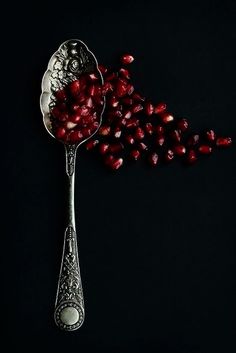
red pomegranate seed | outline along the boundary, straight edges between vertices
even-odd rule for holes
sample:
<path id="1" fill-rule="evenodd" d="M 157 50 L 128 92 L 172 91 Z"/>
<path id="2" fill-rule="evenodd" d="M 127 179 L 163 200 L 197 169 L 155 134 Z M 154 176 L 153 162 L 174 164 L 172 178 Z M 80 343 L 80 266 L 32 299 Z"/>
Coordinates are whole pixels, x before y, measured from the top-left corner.
<path id="1" fill-rule="evenodd" d="M 128 129 L 131 128 L 137 127 L 139 124 L 139 120 L 136 118 L 131 118 L 127 120 L 126 126 Z"/>
<path id="2" fill-rule="evenodd" d="M 99 144 L 99 141 L 97 140 L 90 139 L 86 144 L 86 150 L 88 150 L 88 151 L 93 149 L 95 146 Z"/>
<path id="3" fill-rule="evenodd" d="M 84 104 L 81 108 L 81 113 L 80 111 L 81 116 L 85 116 L 89 115 L 90 111 L 90 108 L 85 105 Z"/>
<path id="4" fill-rule="evenodd" d="M 198 144 L 200 138 L 199 134 L 192 134 L 194 135 L 190 136 L 187 142 L 189 146 L 193 146 L 197 144 Z"/>
<path id="5" fill-rule="evenodd" d="M 165 137 L 160 135 L 160 137 L 159 135 L 156 139 L 156 144 L 160 146 L 164 146 L 163 145 L 165 141 Z"/>
<path id="6" fill-rule="evenodd" d="M 99 146 L 99 151 L 101 154 L 105 154 L 107 151 L 108 153 L 109 145 L 108 143 L 101 143 Z"/>
<path id="7" fill-rule="evenodd" d="M 111 73 L 107 75 L 106 74 L 105 81 L 106 82 L 113 81 L 116 77 L 117 79 L 117 74 L 113 72 Z"/>
<path id="8" fill-rule="evenodd" d="M 75 104 L 71 104 L 70 106 L 70 110 L 73 111 L 81 110 L 80 109 L 80 105 L 76 103 Z"/>
<path id="9" fill-rule="evenodd" d="M 121 158 L 114 158 L 110 160 L 109 165 L 110 166 L 112 170 L 118 170 L 123 164 L 123 159 Z"/>
<path id="10" fill-rule="evenodd" d="M 97 81 L 99 78 L 97 74 L 96 73 L 92 73 L 87 76 L 89 77 L 91 81 Z"/>
<path id="11" fill-rule="evenodd" d="M 164 157 L 166 162 L 171 162 L 169 161 L 173 160 L 174 156 L 174 152 L 170 149 L 168 149 L 167 152 L 166 152 Z"/>
<path id="12" fill-rule="evenodd" d="M 127 119 L 123 118 L 119 120 L 119 124 L 117 125 L 122 126 L 126 126 L 127 124 Z"/>
<path id="13" fill-rule="evenodd" d="M 123 68 L 122 67 L 119 71 L 120 75 L 124 78 L 126 79 L 130 79 L 130 74 L 128 70 Z"/>
<path id="14" fill-rule="evenodd" d="M 118 79 L 116 85 L 116 90 L 115 92 L 117 96 L 118 97 L 120 98 L 126 95 L 127 91 L 127 82 L 123 79 Z"/>
<path id="15" fill-rule="evenodd" d="M 77 124 L 72 122 L 73 121 L 69 121 L 65 123 L 65 126 L 67 130 L 70 130 L 77 126 Z"/>
<path id="16" fill-rule="evenodd" d="M 207 145 L 200 145 L 198 148 L 199 153 L 204 154 L 210 154 L 212 151 L 212 147 L 211 147 Z"/>
<path id="17" fill-rule="evenodd" d="M 135 132 L 134 137 L 135 139 L 140 140 L 144 138 L 145 136 L 145 134 L 142 128 L 138 127 Z"/>
<path id="18" fill-rule="evenodd" d="M 148 160 L 151 165 L 152 167 L 153 165 L 153 167 L 157 165 L 158 161 L 158 154 L 154 152 L 150 154 L 148 158 Z"/>
<path id="19" fill-rule="evenodd" d="M 87 97 L 86 96 L 84 92 L 81 92 L 76 98 L 75 100 L 77 104 L 83 104 Z"/>
<path id="20" fill-rule="evenodd" d="M 218 139 L 217 137 L 216 144 L 219 147 L 227 147 L 231 145 L 232 143 L 232 139 L 229 137 L 219 137 Z"/>
<path id="21" fill-rule="evenodd" d="M 100 64 L 99 63 L 98 68 L 102 75 L 106 74 L 108 70 L 106 67 Z"/>
<path id="22" fill-rule="evenodd" d="M 123 118 L 126 119 L 130 119 L 132 114 L 130 110 L 128 110 L 123 113 Z"/>
<path id="23" fill-rule="evenodd" d="M 110 145 L 109 148 L 109 152 L 113 153 L 117 153 L 124 149 L 124 145 L 120 142 L 119 143 L 115 143 Z"/>
<path id="24" fill-rule="evenodd" d="M 145 101 L 145 98 L 140 95 L 140 94 L 136 92 L 134 93 L 133 93 L 132 97 L 134 101 L 143 102 Z"/>
<path id="25" fill-rule="evenodd" d="M 79 123 L 81 119 L 81 115 L 80 112 L 75 112 L 70 118 L 73 123 L 78 124 Z"/>
<path id="26" fill-rule="evenodd" d="M 152 123 L 146 123 L 145 126 L 145 130 L 148 135 L 152 135 L 153 133 L 153 127 Z"/>
<path id="27" fill-rule="evenodd" d="M 154 108 L 154 112 L 155 114 L 159 114 L 165 112 L 167 108 L 167 107 L 166 103 L 162 103 L 164 102 L 157 104 Z"/>
<path id="28" fill-rule="evenodd" d="M 187 120 L 183 118 L 184 119 L 180 119 L 177 123 L 177 125 L 178 129 L 179 129 L 183 132 L 187 130 L 188 129 L 188 125 L 189 125 Z"/>
<path id="29" fill-rule="evenodd" d="M 135 142 L 134 138 L 130 135 L 126 135 L 125 138 L 125 139 L 127 143 L 132 145 L 132 144 L 136 143 Z"/>
<path id="30" fill-rule="evenodd" d="M 121 60 L 122 64 L 127 65 L 127 64 L 131 64 L 134 60 L 134 57 L 132 55 L 128 54 L 124 54 L 123 56 L 122 54 Z"/>
<path id="31" fill-rule="evenodd" d="M 66 134 L 66 132 L 65 128 L 62 127 L 58 127 L 55 132 L 55 135 L 57 139 L 64 139 L 64 138 Z"/>
<path id="32" fill-rule="evenodd" d="M 89 125 L 89 128 L 93 131 L 97 130 L 100 124 L 98 123 L 100 122 L 95 121 L 93 122 Z"/>
<path id="33" fill-rule="evenodd" d="M 60 118 L 62 113 L 64 112 L 60 110 L 58 106 L 55 106 L 51 111 L 52 116 L 56 119 L 61 120 L 61 118 Z"/>
<path id="34" fill-rule="evenodd" d="M 137 104 L 133 105 L 132 109 L 132 113 L 137 113 L 143 110 L 143 106 L 140 104 Z"/>
<path id="35" fill-rule="evenodd" d="M 206 137 L 208 141 L 212 142 L 215 141 L 216 135 L 214 131 L 212 130 L 208 130 L 206 133 Z"/>
<path id="36" fill-rule="evenodd" d="M 133 99 L 129 97 L 126 97 L 122 98 L 122 103 L 125 105 L 131 106 L 133 103 Z"/>
<path id="37" fill-rule="evenodd" d="M 119 101 L 116 96 L 113 96 L 113 98 L 112 96 L 108 102 L 109 105 L 114 108 L 118 107 L 119 103 Z"/>
<path id="38" fill-rule="evenodd" d="M 122 132 L 120 128 L 118 127 L 117 126 L 114 130 L 114 137 L 116 138 L 120 138 Z"/>
<path id="39" fill-rule="evenodd" d="M 155 129 L 156 133 L 159 135 L 163 135 L 164 133 L 164 127 L 161 125 L 157 125 Z"/>
<path id="40" fill-rule="evenodd" d="M 181 140 L 181 136 L 179 131 L 178 130 L 174 130 L 170 132 L 170 137 L 176 142 L 180 142 Z"/>
<path id="41" fill-rule="evenodd" d="M 154 111 L 154 107 L 153 104 L 149 103 L 146 103 L 145 108 L 145 112 L 148 116 L 152 115 Z"/>
<path id="42" fill-rule="evenodd" d="M 186 153 L 186 149 L 184 145 L 176 145 L 174 148 L 174 154 L 179 155 L 177 156 L 181 156 L 185 154 Z"/>
<path id="43" fill-rule="evenodd" d="M 89 86 L 88 91 L 88 95 L 92 97 L 96 95 L 102 94 L 101 93 L 101 87 L 95 84 L 93 84 Z"/>
<path id="44" fill-rule="evenodd" d="M 105 95 L 109 92 L 113 91 L 113 85 L 109 82 L 105 82 L 102 88 L 102 94 Z"/>
<path id="45" fill-rule="evenodd" d="M 161 114 L 161 118 L 163 123 L 166 124 L 167 124 L 173 121 L 174 119 L 173 115 L 169 113 L 165 112 Z"/>
<path id="46" fill-rule="evenodd" d="M 148 149 L 147 145 L 142 142 L 141 141 L 138 145 L 139 149 L 142 151 L 147 151 Z"/>
<path id="47" fill-rule="evenodd" d="M 111 130 L 110 126 L 104 125 L 100 127 L 99 131 L 99 135 L 106 136 L 110 134 L 110 130 Z"/>
<path id="48" fill-rule="evenodd" d="M 75 80 L 71 82 L 68 86 L 69 91 L 73 97 L 77 96 L 79 93 L 81 87 L 80 86 L 80 82 L 79 80 Z"/>
<path id="49" fill-rule="evenodd" d="M 188 151 L 186 158 L 187 163 L 192 164 L 196 162 L 197 160 L 196 152 L 195 151 L 191 149 L 191 150 Z"/>
<path id="50" fill-rule="evenodd" d="M 91 97 L 90 97 L 86 99 L 84 103 L 85 106 L 89 108 L 92 108 L 93 106 L 93 102 Z"/>
<path id="51" fill-rule="evenodd" d="M 69 135 L 68 137 L 70 142 L 75 143 L 81 141 L 83 138 L 82 132 L 80 131 L 72 131 Z"/>
<path id="52" fill-rule="evenodd" d="M 55 96 L 58 101 L 62 102 L 66 101 L 67 97 L 66 93 L 64 89 L 60 90 L 59 90 L 55 92 Z"/>
<path id="53" fill-rule="evenodd" d="M 127 91 L 126 91 L 128 95 L 132 95 L 132 94 L 134 91 L 134 86 L 132 84 L 128 84 L 127 87 Z"/>
<path id="54" fill-rule="evenodd" d="M 139 159 L 141 154 L 140 153 L 136 148 L 134 151 L 133 149 L 130 153 L 130 158 L 136 161 L 137 160 Z"/>
<path id="55" fill-rule="evenodd" d="M 90 136 L 91 134 L 91 129 L 88 127 L 86 127 L 81 130 L 82 135 L 86 138 Z"/>

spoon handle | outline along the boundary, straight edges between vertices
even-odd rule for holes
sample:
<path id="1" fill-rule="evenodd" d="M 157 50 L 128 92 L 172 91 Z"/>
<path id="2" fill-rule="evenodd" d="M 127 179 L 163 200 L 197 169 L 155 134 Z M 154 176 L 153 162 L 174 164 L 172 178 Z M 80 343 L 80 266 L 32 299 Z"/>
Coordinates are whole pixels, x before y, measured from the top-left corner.
<path id="1" fill-rule="evenodd" d="M 78 329 L 82 324 L 84 320 L 84 303 L 82 286 L 80 273 L 77 240 L 75 225 L 74 206 L 74 181 L 75 175 L 76 147 L 75 145 L 65 145 L 66 155 L 66 171 L 69 182 L 69 195 L 68 212 L 69 210 L 68 224 L 65 231 L 64 238 L 64 242 L 61 266 L 57 291 L 54 316 L 56 324 L 62 329 L 68 331 L 72 331 Z"/>

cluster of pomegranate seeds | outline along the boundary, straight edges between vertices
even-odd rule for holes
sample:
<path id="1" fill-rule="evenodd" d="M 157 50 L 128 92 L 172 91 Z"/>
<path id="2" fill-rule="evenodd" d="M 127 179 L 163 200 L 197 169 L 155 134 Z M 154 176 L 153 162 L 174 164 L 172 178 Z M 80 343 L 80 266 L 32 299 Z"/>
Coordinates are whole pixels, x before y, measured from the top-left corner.
<path id="1" fill-rule="evenodd" d="M 51 110 L 51 116 L 52 130 L 56 138 L 62 141 L 70 144 L 79 143 L 93 134 L 99 128 L 100 115 L 104 102 L 100 80 L 100 76 L 96 73 L 92 73 L 81 75 L 79 79 L 73 81 L 67 85 L 64 89 L 56 91 L 54 94 L 55 98 L 55 104 Z M 91 147 L 95 142 L 91 141 Z"/>

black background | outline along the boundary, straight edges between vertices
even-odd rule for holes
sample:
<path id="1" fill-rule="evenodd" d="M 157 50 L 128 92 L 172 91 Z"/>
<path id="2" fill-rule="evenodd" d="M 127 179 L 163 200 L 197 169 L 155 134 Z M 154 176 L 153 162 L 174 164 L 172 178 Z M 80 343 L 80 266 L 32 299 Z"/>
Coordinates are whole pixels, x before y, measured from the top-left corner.
<path id="1" fill-rule="evenodd" d="M 65 221 L 66 177 L 64 171 L 64 155 L 63 146 L 53 141 L 44 128 L 39 107 L 40 82 L 50 56 L 65 39 L 79 38 L 86 42 L 101 63 L 112 65 L 123 51 L 133 53 L 136 59 L 132 67 L 136 87 L 145 95 L 156 101 L 166 101 L 173 112 L 190 119 L 193 130 L 213 128 L 221 134 L 236 137 L 236 116 L 235 112 L 236 92 L 236 6 L 234 1 L 175 2 L 163 1 L 127 1 L 123 3 L 85 2 L 66 1 L 54 3 L 25 5 L 21 3 L 2 12 L 2 18 L 8 19 L 8 26 L 3 30 L 2 57 L 4 61 L 1 73 L 5 96 L 1 104 L 5 144 L 2 153 L 4 165 L 3 172 L 8 177 L 4 187 L 7 192 L 7 230 L 3 235 L 3 260 L 8 272 L 3 287 L 7 296 L 4 320 L 8 344 L 16 350 L 33 351 L 47 350 L 62 352 L 96 352 L 123 353 L 130 352 L 191 353 L 236 352 L 235 327 L 236 299 L 235 270 L 235 146 L 226 151 L 218 151 L 189 169 L 177 163 L 152 170 L 141 163 L 126 166 L 114 175 L 107 172 L 97 160 L 81 151 L 78 156 L 76 187 L 76 217 L 79 239 L 81 268 L 86 308 L 86 320 L 81 329 L 72 333 L 61 332 L 53 323 L 53 308 L 60 262 Z"/>

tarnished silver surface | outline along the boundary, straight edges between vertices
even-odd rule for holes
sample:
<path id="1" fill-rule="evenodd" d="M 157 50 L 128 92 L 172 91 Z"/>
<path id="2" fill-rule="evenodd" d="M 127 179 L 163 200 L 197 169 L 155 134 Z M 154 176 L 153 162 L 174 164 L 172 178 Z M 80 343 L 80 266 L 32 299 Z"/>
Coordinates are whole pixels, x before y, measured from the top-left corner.
<path id="1" fill-rule="evenodd" d="M 68 222 L 64 236 L 64 242 L 61 268 L 59 277 L 55 308 L 55 322 L 61 328 L 68 331 L 72 331 L 78 329 L 83 323 L 85 314 L 84 307 L 84 302 L 80 272 L 75 223 L 74 202 L 74 186 L 75 172 L 76 154 L 78 146 L 89 138 L 87 138 L 78 144 L 73 145 L 65 144 L 66 158 L 66 171 L 68 178 Z M 84 73 L 97 72 L 100 76 L 100 83 L 103 84 L 103 79 L 98 67 L 97 61 L 95 57 L 85 44 L 81 41 L 76 39 L 65 41 L 52 56 L 48 63 L 48 67 L 43 77 L 42 84 L 42 92 L 40 98 L 40 105 L 43 116 L 44 125 L 51 136 L 54 137 L 50 119 L 50 112 L 55 104 L 55 92 L 64 87 Z M 100 122 L 101 125 L 102 114 L 105 106 L 105 98 L 104 100 L 103 109 L 101 113 Z"/>

